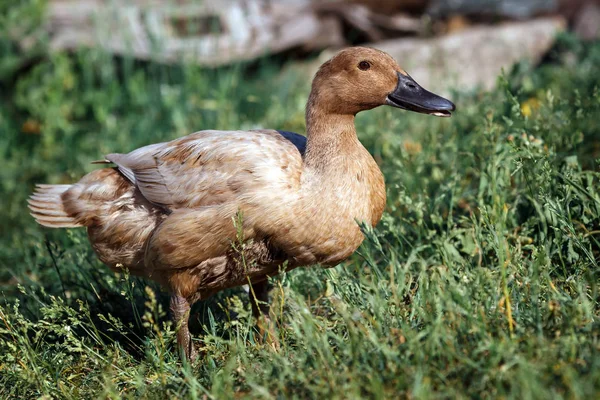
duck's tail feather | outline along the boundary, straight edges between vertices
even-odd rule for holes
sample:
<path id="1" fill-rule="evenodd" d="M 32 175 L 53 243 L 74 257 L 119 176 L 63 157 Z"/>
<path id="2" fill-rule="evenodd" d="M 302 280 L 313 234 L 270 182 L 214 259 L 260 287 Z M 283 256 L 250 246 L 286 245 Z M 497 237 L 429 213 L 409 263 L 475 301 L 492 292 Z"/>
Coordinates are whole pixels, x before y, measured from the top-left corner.
<path id="1" fill-rule="evenodd" d="M 44 226 L 54 228 L 65 228 L 79 227 L 84 226 L 79 223 L 65 211 L 62 196 L 72 185 L 58 185 L 38 184 L 34 192 L 28 200 L 28 206 L 32 215 L 38 223 Z"/>

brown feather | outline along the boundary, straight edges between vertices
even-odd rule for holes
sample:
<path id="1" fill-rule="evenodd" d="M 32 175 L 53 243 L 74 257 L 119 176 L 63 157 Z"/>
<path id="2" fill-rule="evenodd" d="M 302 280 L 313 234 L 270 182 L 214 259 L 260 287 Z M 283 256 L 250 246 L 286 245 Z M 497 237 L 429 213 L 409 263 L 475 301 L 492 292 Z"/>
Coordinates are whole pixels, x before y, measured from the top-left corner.
<path id="1" fill-rule="evenodd" d="M 109 154 L 100 164 L 114 163 L 117 168 L 105 168 L 92 172 L 73 185 L 39 186 L 29 202 L 32 214 L 40 224 L 53 227 L 85 226 L 94 249 L 100 259 L 113 269 L 125 268 L 159 282 L 172 292 L 192 302 L 222 289 L 247 283 L 249 279 L 258 282 L 277 273 L 285 261 L 288 269 L 315 263 L 334 265 L 350 256 L 364 239 L 356 221 L 376 225 L 382 216 L 386 201 L 384 180 L 376 162 L 358 140 L 354 125 L 355 113 L 384 104 L 386 96 L 396 85 L 398 72 L 404 73 L 390 56 L 374 49 L 354 48 L 342 52 L 323 65 L 315 77 L 306 110 L 307 130 L 306 150 L 296 144 L 297 138 L 271 130 L 241 131 L 201 131 L 173 141 L 146 146 L 127 154 Z M 241 233 L 245 243 L 244 258 L 233 248 Z M 370 74 L 355 68 L 361 60 L 368 60 L 373 66 Z M 235 227 L 234 220 L 242 214 L 241 226 Z"/>

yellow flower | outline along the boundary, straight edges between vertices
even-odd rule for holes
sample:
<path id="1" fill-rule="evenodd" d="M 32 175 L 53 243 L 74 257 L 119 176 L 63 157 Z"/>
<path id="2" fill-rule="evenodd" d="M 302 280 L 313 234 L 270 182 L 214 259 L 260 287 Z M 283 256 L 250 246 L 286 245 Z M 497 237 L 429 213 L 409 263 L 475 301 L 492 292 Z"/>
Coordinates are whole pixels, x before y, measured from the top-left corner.
<path id="1" fill-rule="evenodd" d="M 526 117 L 530 117 L 532 113 L 538 109 L 539 109 L 540 105 L 540 103 L 538 99 L 532 97 L 521 104 L 521 110 L 522 114 Z"/>

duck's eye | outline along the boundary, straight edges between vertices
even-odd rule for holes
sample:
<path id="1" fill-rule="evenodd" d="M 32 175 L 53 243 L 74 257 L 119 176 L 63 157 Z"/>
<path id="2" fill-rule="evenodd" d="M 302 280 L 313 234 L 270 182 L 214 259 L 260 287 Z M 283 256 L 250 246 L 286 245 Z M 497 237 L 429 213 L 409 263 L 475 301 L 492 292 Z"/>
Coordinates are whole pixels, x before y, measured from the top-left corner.
<path id="1" fill-rule="evenodd" d="M 371 64 L 367 61 L 362 61 L 358 64 L 358 68 L 363 71 L 369 70 L 371 66 Z"/>

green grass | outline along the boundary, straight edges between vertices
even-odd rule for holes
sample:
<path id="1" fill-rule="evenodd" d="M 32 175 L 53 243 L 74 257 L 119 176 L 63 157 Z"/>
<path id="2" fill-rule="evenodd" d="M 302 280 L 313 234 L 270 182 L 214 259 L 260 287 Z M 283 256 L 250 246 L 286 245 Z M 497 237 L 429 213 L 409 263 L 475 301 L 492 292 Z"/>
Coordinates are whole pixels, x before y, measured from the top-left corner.
<path id="1" fill-rule="evenodd" d="M 599 289 L 600 191 L 597 158 L 600 153 L 600 43 L 584 44 L 564 35 L 542 68 L 516 65 L 491 93 L 454 93 L 458 109 L 452 119 L 440 119 L 383 108 L 358 115 L 357 124 L 361 140 L 381 164 L 388 187 L 387 211 L 377 229 L 366 230 L 367 240 L 350 260 L 330 270 L 314 267 L 297 270 L 273 280 L 273 299 L 282 349 L 276 352 L 257 342 L 245 293 L 241 289 L 229 290 L 195 306 L 191 319 L 194 337 L 205 353 L 192 366 L 181 362 L 176 353 L 174 331 L 166 313 L 168 299 L 155 285 L 136 278 L 112 274 L 95 258 L 82 230 L 56 231 L 39 228 L 28 214 L 25 200 L 36 182 L 70 183 L 95 167 L 88 163 L 111 151 L 125 152 L 145 144 L 175 138 L 200 129 L 238 129 L 264 127 L 303 132 L 303 111 L 310 83 L 290 71 L 280 76 L 279 66 L 265 59 L 256 65 L 207 70 L 192 66 L 169 67 L 114 58 L 99 51 L 81 51 L 72 55 L 47 53 L 42 42 L 28 53 L 16 48 L 10 38 L 0 38 L 5 63 L 0 65 L 0 198 L 0 398 L 273 398 L 560 398 L 589 399 L 600 394 L 600 306 Z M 35 0 L 21 6 L 40 7 Z"/>

